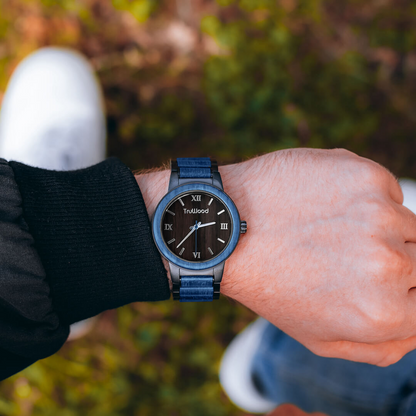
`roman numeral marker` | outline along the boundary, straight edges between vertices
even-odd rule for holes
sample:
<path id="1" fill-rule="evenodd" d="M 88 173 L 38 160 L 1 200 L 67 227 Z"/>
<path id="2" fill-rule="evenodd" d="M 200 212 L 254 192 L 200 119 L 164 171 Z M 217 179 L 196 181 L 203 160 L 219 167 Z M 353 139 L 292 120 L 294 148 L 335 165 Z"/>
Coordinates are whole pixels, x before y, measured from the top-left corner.
<path id="1" fill-rule="evenodd" d="M 219 229 L 224 230 L 228 230 L 228 223 L 221 223 L 221 228 Z"/>
<path id="2" fill-rule="evenodd" d="M 217 238 L 217 240 L 224 244 L 225 242 L 225 241 L 219 238 Z"/>
<path id="3" fill-rule="evenodd" d="M 224 209 L 222 210 L 221 211 L 216 214 L 219 215 L 220 215 L 226 211 Z"/>
<path id="4" fill-rule="evenodd" d="M 173 224 L 171 224 L 165 223 L 164 226 L 165 226 L 164 229 L 166 231 L 172 231 Z"/>
<path id="5" fill-rule="evenodd" d="M 201 195 L 191 195 L 192 198 L 192 202 L 201 202 Z"/>
<path id="6" fill-rule="evenodd" d="M 195 259 L 198 258 L 199 260 L 200 256 L 200 252 L 193 252 L 193 255 Z"/>

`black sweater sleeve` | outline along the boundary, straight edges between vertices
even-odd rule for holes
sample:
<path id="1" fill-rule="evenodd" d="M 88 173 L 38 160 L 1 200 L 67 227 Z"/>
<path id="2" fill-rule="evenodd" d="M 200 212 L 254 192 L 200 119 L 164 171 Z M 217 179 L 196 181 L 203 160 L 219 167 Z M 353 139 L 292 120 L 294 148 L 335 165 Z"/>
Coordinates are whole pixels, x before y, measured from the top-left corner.
<path id="1" fill-rule="evenodd" d="M 95 315 L 105 310 L 114 308 L 136 301 L 154 301 L 168 299 L 170 294 L 166 274 L 159 254 L 153 242 L 149 219 L 138 185 L 131 171 L 117 159 L 109 159 L 99 164 L 79 171 L 59 172 L 30 167 L 20 163 L 0 161 L 0 242 L 0 376 L 0 380 L 12 375 L 37 360 L 52 354 L 58 350 L 67 338 L 69 324 Z"/>

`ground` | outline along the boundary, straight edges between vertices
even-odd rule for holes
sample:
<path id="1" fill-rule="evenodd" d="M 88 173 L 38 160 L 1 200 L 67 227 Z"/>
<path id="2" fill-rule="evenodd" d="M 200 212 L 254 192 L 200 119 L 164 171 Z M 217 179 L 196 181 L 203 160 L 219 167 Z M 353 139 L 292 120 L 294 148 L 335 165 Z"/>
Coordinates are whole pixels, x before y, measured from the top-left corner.
<path id="1" fill-rule="evenodd" d="M 10 76 L 20 60 L 39 47 L 56 45 L 74 48 L 85 54 L 92 64 L 103 87 L 107 110 L 108 155 L 118 157 L 133 169 L 157 167 L 176 156 L 213 156 L 222 163 L 233 162 L 265 152 L 300 146 L 331 148 L 344 147 L 384 164 L 396 175 L 416 178 L 415 132 L 416 128 L 416 39 L 414 35 L 416 8 L 414 2 L 402 0 L 325 2 L 321 0 L 217 0 L 130 0 L 0 0 L 0 102 Z M 102 314 L 92 332 L 81 340 L 66 344 L 59 353 L 34 365 L 0 385 L 0 415 L 94 415 L 235 416 L 244 414 L 229 403 L 218 384 L 218 369 L 221 355 L 233 336 L 255 318 L 254 314 L 231 300 L 223 299 L 215 305 L 174 303 L 136 304 Z"/>

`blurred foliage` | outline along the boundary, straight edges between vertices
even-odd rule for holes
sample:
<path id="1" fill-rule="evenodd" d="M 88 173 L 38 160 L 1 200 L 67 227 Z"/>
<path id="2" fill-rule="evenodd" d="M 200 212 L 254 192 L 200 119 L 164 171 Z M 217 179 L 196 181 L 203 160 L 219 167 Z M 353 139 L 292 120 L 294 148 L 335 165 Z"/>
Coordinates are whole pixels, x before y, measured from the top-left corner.
<path id="1" fill-rule="evenodd" d="M 320 0 L 196 0 L 158 1 L 154 0 L 3 0 L 0 18 L 0 91 L 4 89 L 12 70 L 25 55 L 41 46 L 53 44 L 75 47 L 89 57 L 103 85 L 107 103 L 109 142 L 109 153 L 120 157 L 133 168 L 155 166 L 175 155 L 212 155 L 226 163 L 260 153 L 295 146 L 324 147 L 344 147 L 381 162 L 397 174 L 416 176 L 415 153 L 413 143 L 416 120 L 413 101 L 416 91 L 416 57 L 414 32 L 416 5 L 410 0 L 373 0 L 369 2 L 352 0 L 336 3 Z"/>
<path id="2" fill-rule="evenodd" d="M 223 138 L 219 146 L 226 153 L 231 147 L 239 157 L 287 147 L 305 146 L 312 147 L 344 147 L 363 155 L 371 157 L 387 165 L 399 174 L 415 174 L 415 156 L 414 135 L 416 119 L 414 109 L 416 87 L 416 38 L 412 30 L 416 19 L 415 2 L 371 2 L 349 1 L 336 4 L 319 0 L 239 1 L 220 1 L 227 7 L 239 5 L 230 17 L 225 13 L 202 19 L 202 29 L 217 40 L 226 52 L 223 56 L 210 57 L 206 63 L 203 81 L 207 102 L 223 129 Z"/>
<path id="3" fill-rule="evenodd" d="M 112 0 L 112 3 L 116 9 L 125 10 L 129 12 L 140 22 L 144 22 L 150 17 L 151 13 L 155 11 L 157 4 L 157 0 Z"/>
<path id="4" fill-rule="evenodd" d="M 221 162 L 232 162 L 264 152 L 298 146 L 333 148 L 344 147 L 376 160 L 390 168 L 396 175 L 416 177 L 416 154 L 414 133 L 416 129 L 415 99 L 416 95 L 416 3 L 410 0 L 347 0 L 340 2 L 317 0 L 130 0 L 0 0 L 0 101 L 12 71 L 25 56 L 42 46 L 58 45 L 76 48 L 89 58 L 102 84 L 106 101 L 108 129 L 108 153 L 119 157 L 134 169 L 158 166 L 175 156 L 214 156 Z M 217 375 L 220 357 L 227 344 L 255 315 L 224 298 L 214 306 L 169 303 L 131 305 L 102 315 L 93 331 L 84 339 L 65 345 L 60 352 L 2 383 L 0 387 L 0 415 L 14 415 L 129 415 L 242 415 L 221 392 Z"/>
<path id="5" fill-rule="evenodd" d="M 66 416 L 92 415 L 107 416 L 119 415 L 132 416 L 174 415 L 193 416 L 197 415 L 208 416 L 243 415 L 228 400 L 222 392 L 218 380 L 219 361 L 226 346 L 236 332 L 242 329 L 254 315 L 224 299 L 216 303 L 214 312 L 211 305 L 183 304 L 168 302 L 149 304 L 135 304 L 104 313 L 93 331 L 85 338 L 67 343 L 57 354 L 34 365 L 0 384 L 0 414 L 18 416 L 28 415 L 51 416 L 61 415 Z"/>

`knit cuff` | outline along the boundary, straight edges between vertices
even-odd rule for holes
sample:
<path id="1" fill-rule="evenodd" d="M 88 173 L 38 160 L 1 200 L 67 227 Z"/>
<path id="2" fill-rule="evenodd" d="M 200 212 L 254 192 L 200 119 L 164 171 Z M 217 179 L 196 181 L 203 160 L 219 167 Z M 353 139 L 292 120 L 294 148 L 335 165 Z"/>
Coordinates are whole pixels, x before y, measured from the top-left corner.
<path id="1" fill-rule="evenodd" d="M 17 162 L 10 162 L 23 200 L 23 214 L 35 242 L 35 246 L 42 261 L 51 290 L 53 307 L 62 321 L 69 324 L 91 317 L 105 310 L 115 308 L 136 301 L 155 301 L 168 299 L 170 295 L 167 277 L 160 255 L 153 241 L 149 219 L 140 190 L 131 171 L 117 159 L 112 158 L 89 168 L 75 171 L 51 171 L 27 166 Z"/>
<path id="2" fill-rule="evenodd" d="M 11 168 L 4 159 L 0 159 L 0 310 L 0 381 L 20 371 L 34 362 L 55 353 L 67 339 L 69 332 L 69 327 L 61 322 L 53 307 L 50 296 L 50 290 L 42 263 L 34 247 L 34 242 L 23 217 L 21 197 Z"/>

